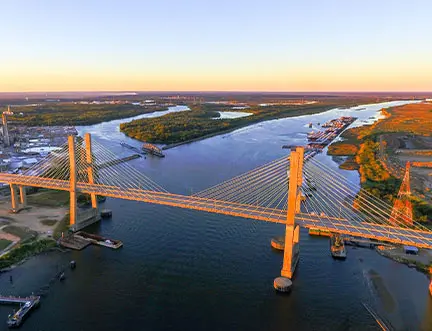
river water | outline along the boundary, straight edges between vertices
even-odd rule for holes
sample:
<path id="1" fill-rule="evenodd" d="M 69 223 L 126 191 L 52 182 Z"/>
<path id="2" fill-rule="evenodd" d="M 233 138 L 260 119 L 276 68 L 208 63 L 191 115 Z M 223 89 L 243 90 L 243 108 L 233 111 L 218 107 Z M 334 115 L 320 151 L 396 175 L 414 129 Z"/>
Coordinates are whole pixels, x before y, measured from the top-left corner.
<path id="1" fill-rule="evenodd" d="M 370 249 L 349 249 L 346 261 L 335 261 L 330 257 L 328 238 L 311 237 L 302 229 L 300 245 L 300 261 L 295 275 L 293 292 L 288 295 L 276 294 L 273 288 L 273 279 L 281 274 L 282 254 L 269 248 L 271 236 L 284 234 L 282 225 L 122 200 L 108 199 L 103 206 L 113 210 L 113 217 L 90 227 L 89 231 L 122 240 L 125 246 L 118 251 L 91 246 L 80 252 L 52 253 L 38 256 L 0 277 L 0 294 L 26 295 L 45 286 L 46 292 L 40 308 L 22 326 L 22 330 L 266 330 L 381 330 L 361 303 L 366 302 L 382 317 L 390 321 L 397 330 L 432 330 L 432 301 L 428 295 L 428 277 L 406 266 L 380 256 Z M 305 144 L 309 121 L 318 129 L 317 123 L 344 115 L 359 117 L 355 125 L 374 120 L 381 108 L 405 103 L 391 102 L 380 104 L 359 106 L 348 109 L 335 109 L 319 114 L 264 122 L 223 135 L 167 150 L 165 159 L 150 157 L 133 160 L 131 164 L 171 192 L 188 194 L 196 192 L 282 156 L 288 152 L 280 147 L 285 144 Z M 126 137 L 118 130 L 119 120 L 78 128 L 80 133 L 91 132 L 94 138 L 120 156 L 130 155 L 130 151 L 120 146 L 120 140 L 139 147 L 141 143 Z M 66 269 L 66 279 L 63 283 L 49 280 L 72 259 L 78 261 L 76 270 Z M 0 331 L 10 311 L 11 307 L 0 306 Z M 336 170 L 338 164 L 323 153 L 316 157 Z M 355 182 L 359 181 L 357 172 L 337 170 Z M 186 110 L 180 106 L 169 111 Z M 8 278 L 13 275 L 13 284 Z"/>

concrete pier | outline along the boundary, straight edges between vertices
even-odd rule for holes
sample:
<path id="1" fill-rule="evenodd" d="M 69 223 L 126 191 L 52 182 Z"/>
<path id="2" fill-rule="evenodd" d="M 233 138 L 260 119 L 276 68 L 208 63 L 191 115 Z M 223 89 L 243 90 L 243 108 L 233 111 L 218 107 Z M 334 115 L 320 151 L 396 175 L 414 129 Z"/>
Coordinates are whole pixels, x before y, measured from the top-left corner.
<path id="1" fill-rule="evenodd" d="M 11 198 L 11 212 L 14 213 L 18 212 L 19 208 L 18 207 L 18 203 L 17 186 L 14 184 L 10 184 Z"/>
<path id="2" fill-rule="evenodd" d="M 27 203 L 26 186 L 19 186 L 20 198 L 21 207 L 26 209 Z"/>
<path id="3" fill-rule="evenodd" d="M 40 301 L 40 297 L 38 296 L 23 297 L 23 298 L 19 297 L 9 296 L 0 296 L 0 304 L 17 304 L 22 305 L 19 310 L 12 314 L 8 318 L 7 323 L 9 327 L 19 327 L 22 323 L 25 317 L 29 314 L 31 310 L 39 305 Z"/>

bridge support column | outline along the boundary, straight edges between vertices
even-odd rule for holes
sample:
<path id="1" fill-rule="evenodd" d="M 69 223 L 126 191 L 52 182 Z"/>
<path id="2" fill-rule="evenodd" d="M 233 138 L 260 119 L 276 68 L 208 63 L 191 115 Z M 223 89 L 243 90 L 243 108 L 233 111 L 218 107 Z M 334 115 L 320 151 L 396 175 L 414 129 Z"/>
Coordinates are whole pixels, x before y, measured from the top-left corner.
<path id="1" fill-rule="evenodd" d="M 90 133 L 86 133 L 85 136 L 86 156 L 87 169 L 88 181 L 90 184 L 94 184 L 93 160 L 92 152 L 91 137 Z M 92 193 L 91 195 L 90 193 L 92 207 L 95 211 L 97 214 L 97 207 L 98 207 L 96 194 Z"/>
<path id="2" fill-rule="evenodd" d="M 18 200 L 17 190 L 17 186 L 14 184 L 10 184 L 11 198 L 11 212 L 13 213 L 17 213 L 19 209 Z"/>
<path id="3" fill-rule="evenodd" d="M 24 208 L 28 205 L 27 204 L 26 187 L 24 186 L 19 186 L 20 198 L 20 202 L 22 206 L 22 208 Z"/>
<path id="4" fill-rule="evenodd" d="M 300 236 L 299 227 L 295 222 L 295 214 L 300 211 L 300 203 L 301 199 L 299 189 L 302 183 L 302 173 L 304 150 L 301 146 L 291 150 L 290 161 L 290 167 L 288 175 L 289 180 L 288 197 L 288 202 L 287 219 L 285 231 L 285 239 L 283 265 L 281 272 L 281 277 L 276 278 L 274 284 L 275 289 L 284 292 L 288 292 L 292 284 L 290 280 L 293 276 L 299 259 L 299 242 Z"/>
<path id="5" fill-rule="evenodd" d="M 73 228 L 76 223 L 77 217 L 77 207 L 76 184 L 76 169 L 75 146 L 75 137 L 71 135 L 72 136 L 68 136 L 69 157 L 70 165 L 70 191 L 69 189 L 70 195 L 70 222 L 69 226 Z"/>

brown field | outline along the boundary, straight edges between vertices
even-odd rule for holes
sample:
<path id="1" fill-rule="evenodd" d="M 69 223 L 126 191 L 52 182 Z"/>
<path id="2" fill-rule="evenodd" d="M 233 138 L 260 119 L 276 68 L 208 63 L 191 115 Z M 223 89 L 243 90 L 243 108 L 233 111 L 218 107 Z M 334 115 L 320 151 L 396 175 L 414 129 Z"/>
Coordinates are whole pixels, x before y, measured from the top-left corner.
<path id="1" fill-rule="evenodd" d="M 379 121 L 372 125 L 373 129 L 373 133 L 396 132 L 402 132 L 425 136 L 432 136 L 432 104 L 428 103 L 421 103 L 417 104 L 412 104 L 391 108 L 386 111 L 387 117 L 386 119 Z"/>
<path id="2" fill-rule="evenodd" d="M 356 155 L 358 151 L 358 147 L 356 145 L 343 142 L 336 142 L 329 146 L 328 150 L 328 154 L 330 155 L 343 156 L 354 156 Z"/>
<path id="3" fill-rule="evenodd" d="M 432 103 L 418 103 L 383 110 L 382 113 L 387 116 L 371 125 L 348 129 L 342 135 L 344 141 L 333 143 L 328 150 L 329 155 L 348 156 L 347 160 L 341 164 L 340 168 L 349 170 L 359 169 L 363 188 L 373 191 L 376 196 L 387 199 L 391 204 L 397 196 L 399 185 L 395 179 L 401 180 L 405 172 L 405 164 L 409 161 L 412 165 L 410 170 L 412 199 L 414 204 L 415 217 L 419 220 L 432 220 L 432 168 L 428 167 L 432 159 Z"/>

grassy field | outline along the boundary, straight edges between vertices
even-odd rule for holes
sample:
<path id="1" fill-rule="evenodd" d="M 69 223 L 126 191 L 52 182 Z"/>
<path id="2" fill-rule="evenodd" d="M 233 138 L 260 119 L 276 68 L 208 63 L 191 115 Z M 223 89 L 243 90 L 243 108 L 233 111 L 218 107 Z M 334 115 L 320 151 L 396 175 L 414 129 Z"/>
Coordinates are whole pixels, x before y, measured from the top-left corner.
<path id="1" fill-rule="evenodd" d="M 69 192 L 65 191 L 61 191 L 51 190 L 45 189 L 47 190 L 41 190 L 34 194 L 28 195 L 28 203 L 31 205 L 37 205 L 51 207 L 61 207 L 69 205 Z"/>
<path id="2" fill-rule="evenodd" d="M 40 220 L 40 223 L 47 226 L 52 226 L 56 224 L 57 222 L 56 220 L 47 218 L 48 219 L 44 219 Z"/>
<path id="3" fill-rule="evenodd" d="M 27 228 L 21 227 L 19 226 L 9 225 L 3 228 L 4 233 L 5 232 L 13 235 L 18 237 L 23 241 L 29 240 L 36 237 L 37 233 Z"/>
<path id="4" fill-rule="evenodd" d="M 5 239 L 0 239 L 0 250 L 4 250 L 7 247 L 13 242 Z"/>

